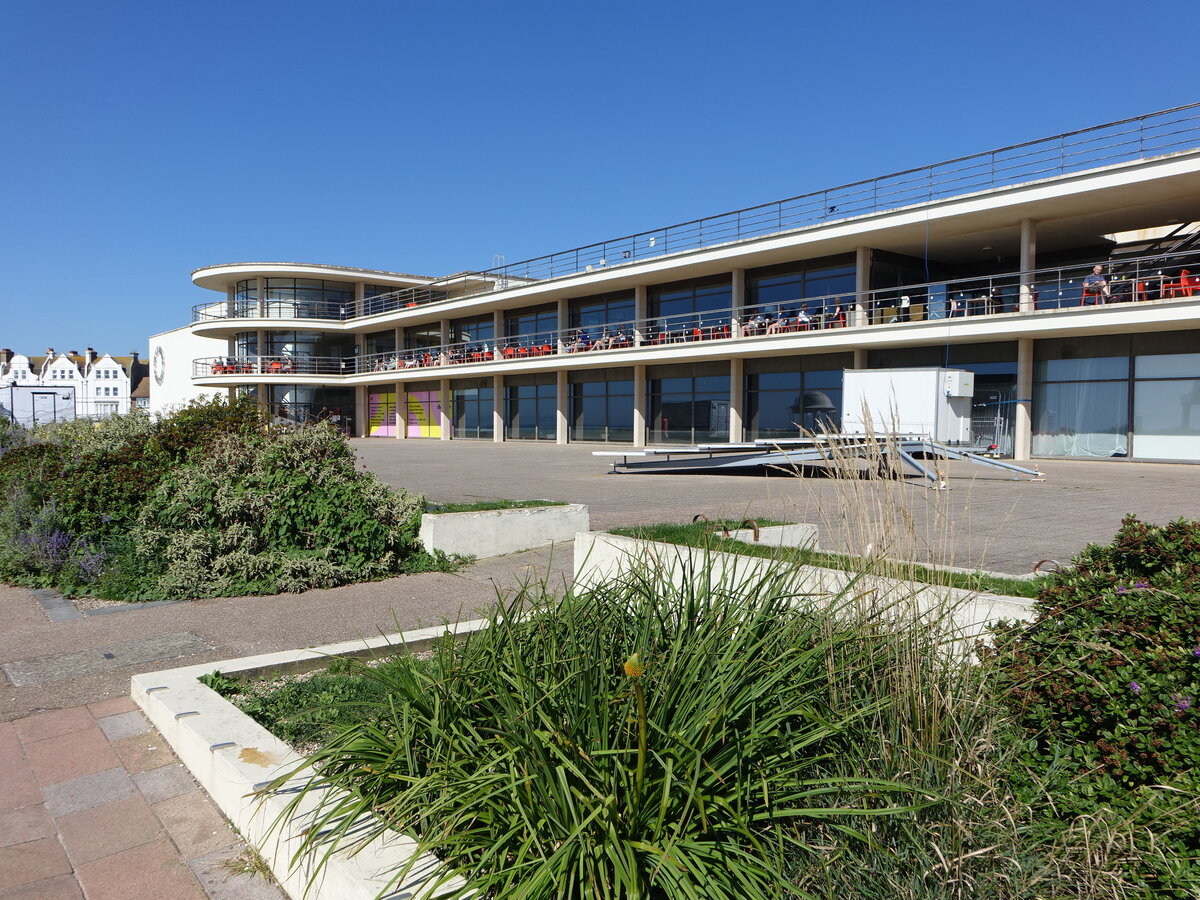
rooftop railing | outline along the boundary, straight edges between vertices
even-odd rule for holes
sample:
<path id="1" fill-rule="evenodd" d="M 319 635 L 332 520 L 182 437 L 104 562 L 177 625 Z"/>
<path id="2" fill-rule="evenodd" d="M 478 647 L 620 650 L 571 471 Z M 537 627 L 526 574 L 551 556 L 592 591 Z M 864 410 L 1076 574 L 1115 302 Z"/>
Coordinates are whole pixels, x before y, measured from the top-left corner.
<path id="1" fill-rule="evenodd" d="M 873 290 L 860 295 L 848 293 L 770 301 L 738 308 L 728 307 L 508 336 L 495 340 L 467 340 L 340 358 L 280 356 L 214 357 L 194 360 L 193 377 L 229 376 L 345 375 L 454 367 L 481 363 L 519 361 L 576 354 L 731 340 L 736 341 L 825 331 L 835 328 L 856 328 L 995 316 L 1026 310 L 1056 310 L 1170 299 L 1200 299 L 1200 260 L 1196 253 L 1146 256 L 1121 261 L 1102 271 L 1100 281 L 1095 281 L 1092 265 L 1049 268 L 1026 273 L 1007 272 Z"/>
<path id="2" fill-rule="evenodd" d="M 473 280 L 488 287 L 460 295 L 466 298 L 533 282 L 546 281 L 683 252 L 820 225 L 978 192 L 1197 148 L 1200 144 L 1200 104 L 1191 104 L 938 163 L 575 248 L 471 273 Z M 344 304 L 316 306 L 299 301 L 266 301 L 261 311 L 253 300 L 245 304 L 205 303 L 193 307 L 193 322 L 238 317 L 353 319 L 447 300 L 447 292 L 437 282 L 427 287 L 411 288 Z"/>

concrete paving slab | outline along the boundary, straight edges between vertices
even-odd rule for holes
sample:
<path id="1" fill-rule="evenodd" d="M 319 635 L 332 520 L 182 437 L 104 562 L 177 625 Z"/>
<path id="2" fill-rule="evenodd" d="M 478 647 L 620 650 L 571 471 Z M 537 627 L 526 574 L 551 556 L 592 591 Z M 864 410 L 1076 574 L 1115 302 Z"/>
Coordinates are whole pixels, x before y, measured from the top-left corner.
<path id="1" fill-rule="evenodd" d="M 170 840 L 164 838 L 157 841 L 114 854 L 76 868 L 76 875 L 88 900 L 193 900 L 206 900 L 204 892 Z"/>
<path id="2" fill-rule="evenodd" d="M 146 800 L 152 804 L 178 796 L 196 791 L 198 786 L 188 771 L 181 763 L 176 762 L 130 775 L 134 783 Z"/>
<path id="3" fill-rule="evenodd" d="M 163 838 L 164 830 L 144 797 L 135 795 L 103 804 L 59 818 L 56 823 L 61 841 L 74 867 Z"/>
<path id="4" fill-rule="evenodd" d="M 74 652 L 55 654 L 5 664 L 3 668 L 12 683 L 18 687 L 39 682 L 63 680 L 110 669 L 124 668 L 130 666 L 144 666 L 157 661 L 177 658 L 213 648 L 192 634 L 185 631 L 160 635 L 147 641 L 133 641 Z"/>
<path id="5" fill-rule="evenodd" d="M 83 894 L 73 874 L 69 873 L 37 881 L 18 887 L 0 891 L 0 900 L 83 900 Z"/>
<path id="6" fill-rule="evenodd" d="M 249 872 L 237 871 L 230 864 L 230 860 L 236 859 L 239 855 L 236 849 L 225 848 L 188 861 L 188 865 L 211 900 L 279 900 L 280 889 L 264 876 Z"/>
<path id="7" fill-rule="evenodd" d="M 136 788 L 124 768 L 114 767 L 107 770 L 45 787 L 42 792 L 47 809 L 54 818 L 60 817 L 134 794 Z"/>
<path id="8" fill-rule="evenodd" d="M 97 719 L 97 722 L 109 741 L 113 742 L 145 733 L 151 730 L 151 725 L 141 712 L 137 710 Z"/>

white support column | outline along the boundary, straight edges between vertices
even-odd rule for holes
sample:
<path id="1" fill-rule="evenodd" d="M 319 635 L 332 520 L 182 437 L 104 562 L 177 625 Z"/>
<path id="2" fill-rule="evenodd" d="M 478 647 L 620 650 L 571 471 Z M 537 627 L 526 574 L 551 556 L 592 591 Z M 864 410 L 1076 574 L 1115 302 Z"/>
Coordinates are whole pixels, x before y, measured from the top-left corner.
<path id="1" fill-rule="evenodd" d="M 853 366 L 855 370 L 868 368 L 868 351 L 863 348 L 857 348 L 853 350 Z"/>
<path id="2" fill-rule="evenodd" d="M 256 351 L 257 359 L 253 361 L 258 374 L 263 374 L 263 367 L 261 359 L 266 353 L 266 345 L 265 340 L 266 332 L 262 329 L 256 331 Z"/>
<path id="3" fill-rule="evenodd" d="M 266 279 L 260 276 L 256 280 L 256 289 L 258 308 L 258 314 L 259 318 L 266 318 L 266 302 L 265 293 Z"/>
<path id="4" fill-rule="evenodd" d="M 493 311 L 493 328 L 494 334 L 493 349 L 499 359 L 501 349 L 505 344 L 505 327 L 504 312 L 500 310 Z"/>
<path id="5" fill-rule="evenodd" d="M 870 284 L 871 248 L 859 246 L 856 250 L 855 277 L 855 304 L 851 324 L 859 326 L 864 326 L 870 324 L 870 298 L 869 294 Z"/>
<path id="6" fill-rule="evenodd" d="M 730 333 L 733 338 L 741 337 L 741 324 L 744 318 L 742 311 L 746 305 L 745 270 L 741 268 L 731 270 L 731 304 L 734 310 L 730 324 Z"/>
<path id="7" fill-rule="evenodd" d="M 1030 218 L 1021 219 L 1020 252 L 1020 266 L 1021 270 L 1019 300 L 1019 312 L 1032 312 L 1036 306 L 1035 290 L 1032 273 L 1036 268 L 1036 222 Z"/>
<path id="8" fill-rule="evenodd" d="M 559 370 L 556 374 L 556 443 L 563 446 L 568 442 L 569 426 L 569 405 L 568 378 L 566 370 Z"/>
<path id="9" fill-rule="evenodd" d="M 404 382 L 397 382 L 391 387 L 396 389 L 396 408 L 391 410 L 392 419 L 395 419 L 395 439 L 408 438 L 408 398 L 404 392 Z"/>
<path id="10" fill-rule="evenodd" d="M 634 396 L 632 446 L 637 447 L 645 447 L 647 442 L 647 414 L 646 365 L 633 365 Z"/>
<path id="11" fill-rule="evenodd" d="M 451 342 L 450 328 L 451 330 L 450 319 L 441 319 L 439 322 L 440 344 L 444 347 Z"/>
<path id="12" fill-rule="evenodd" d="M 452 418 L 450 412 L 452 401 L 449 378 L 441 378 L 439 382 L 439 413 L 440 439 L 446 441 L 451 439 Z"/>
<path id="13" fill-rule="evenodd" d="M 226 316 L 229 318 L 234 318 L 237 316 L 236 303 L 236 290 L 234 284 L 230 284 L 227 290 L 227 301 Z"/>
<path id="14" fill-rule="evenodd" d="M 504 402 L 504 377 L 500 375 L 493 375 L 493 442 L 501 442 L 505 441 Z M 497 316 L 503 316 L 498 311 Z"/>
<path id="15" fill-rule="evenodd" d="M 355 282 L 354 291 L 354 301 L 353 308 L 346 312 L 351 316 L 361 316 L 364 312 L 365 286 L 365 282 Z"/>
<path id="16" fill-rule="evenodd" d="M 642 344 L 645 321 L 647 314 L 647 286 L 640 284 L 634 287 L 634 296 L 635 308 L 634 313 L 635 321 L 632 338 L 635 346 Z"/>
<path id="17" fill-rule="evenodd" d="M 363 385 L 357 385 L 354 390 L 355 406 L 355 417 L 356 429 L 359 436 L 364 438 L 368 436 L 369 430 L 369 410 L 367 402 L 367 386 Z"/>
<path id="18" fill-rule="evenodd" d="M 1032 338 L 1020 338 L 1017 342 L 1017 373 L 1016 400 L 1014 418 L 1014 443 L 1013 452 L 1015 460 L 1027 460 L 1031 458 L 1032 410 L 1034 343 Z"/>
<path id="19" fill-rule="evenodd" d="M 730 362 L 729 409 L 729 431 L 728 440 L 734 443 L 744 441 L 744 360 L 740 358 L 732 358 Z"/>

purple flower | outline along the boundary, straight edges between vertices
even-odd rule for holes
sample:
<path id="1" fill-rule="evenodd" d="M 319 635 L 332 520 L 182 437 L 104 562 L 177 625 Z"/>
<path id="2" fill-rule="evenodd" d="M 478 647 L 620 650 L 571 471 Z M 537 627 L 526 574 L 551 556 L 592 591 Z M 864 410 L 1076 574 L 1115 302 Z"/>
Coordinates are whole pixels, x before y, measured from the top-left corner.
<path id="1" fill-rule="evenodd" d="M 1135 697 L 1140 695 L 1142 691 L 1142 688 L 1139 683 L 1135 681 L 1131 681 L 1129 685 L 1129 690 Z"/>
<path id="2" fill-rule="evenodd" d="M 1139 581 L 1135 583 L 1134 587 L 1140 589 L 1145 589 L 1149 587 L 1149 583 L 1145 581 Z"/>
<path id="3" fill-rule="evenodd" d="M 1192 656 L 1196 658 L 1200 658 L 1200 646 L 1198 646 L 1192 650 Z"/>
<path id="4" fill-rule="evenodd" d="M 1123 595 L 1127 593 L 1129 589 L 1123 585 L 1118 585 L 1116 588 L 1116 592 Z"/>
<path id="5" fill-rule="evenodd" d="M 1191 695 L 1183 696 L 1173 693 L 1172 698 L 1175 703 L 1175 710 L 1178 712 L 1186 712 L 1192 705 L 1193 699 Z"/>

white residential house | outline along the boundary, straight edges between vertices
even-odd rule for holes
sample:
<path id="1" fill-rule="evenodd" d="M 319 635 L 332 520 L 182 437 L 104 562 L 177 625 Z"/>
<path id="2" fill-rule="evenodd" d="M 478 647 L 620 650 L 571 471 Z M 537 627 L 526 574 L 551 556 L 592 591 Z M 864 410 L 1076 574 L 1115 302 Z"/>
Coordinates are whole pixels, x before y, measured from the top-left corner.
<path id="1" fill-rule="evenodd" d="M 136 352 L 127 357 L 113 357 L 109 354 L 98 355 L 90 346 L 82 356 L 76 352 L 57 353 L 50 347 L 44 356 L 28 356 L 5 349 L 0 351 L 0 387 L 45 387 L 70 389 L 74 392 L 76 417 L 101 418 L 116 414 L 129 412 L 133 405 L 132 394 L 146 380 L 147 368 Z"/>

